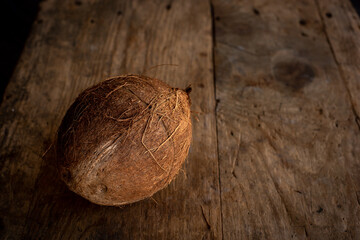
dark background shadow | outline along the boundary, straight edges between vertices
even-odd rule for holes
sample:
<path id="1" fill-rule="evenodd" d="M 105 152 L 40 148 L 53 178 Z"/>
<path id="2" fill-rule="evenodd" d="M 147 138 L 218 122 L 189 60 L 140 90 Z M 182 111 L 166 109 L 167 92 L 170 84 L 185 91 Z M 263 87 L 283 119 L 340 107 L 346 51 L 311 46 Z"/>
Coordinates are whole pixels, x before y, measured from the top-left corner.
<path id="1" fill-rule="evenodd" d="M 360 14 L 360 0 L 351 0 L 353 6 L 356 10 L 359 16 Z"/>
<path id="2" fill-rule="evenodd" d="M 36 17 L 40 0 L 2 0 L 0 7 L 0 27 L 2 34 L 0 38 L 0 103 L 2 102 L 4 91 L 11 77 L 18 60 L 21 54 L 32 25 Z"/>
<path id="3" fill-rule="evenodd" d="M 2 31 L 2 36 L 0 40 L 0 105 L 2 101 L 5 89 L 11 77 L 18 60 L 21 54 L 32 25 L 39 9 L 38 5 L 41 0 L 4 0 L 1 2 L 0 19 L 1 17 L 0 28 Z M 360 0 L 351 0 L 352 3 L 358 14 L 360 14 Z"/>

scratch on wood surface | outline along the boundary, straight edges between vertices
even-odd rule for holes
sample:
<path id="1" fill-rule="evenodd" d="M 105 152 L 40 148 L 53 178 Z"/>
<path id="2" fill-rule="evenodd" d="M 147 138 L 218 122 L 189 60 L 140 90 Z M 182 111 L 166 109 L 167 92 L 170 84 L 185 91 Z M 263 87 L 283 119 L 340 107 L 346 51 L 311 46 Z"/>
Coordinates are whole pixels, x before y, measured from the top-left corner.
<path id="1" fill-rule="evenodd" d="M 159 67 L 168 66 L 172 66 L 177 67 L 180 65 L 178 64 L 160 64 L 153 66 L 146 69 L 140 74 L 143 75 L 147 72 L 153 69 L 157 69 Z M 155 77 L 156 75 L 156 71 L 155 74 L 154 78 L 157 78 Z"/>
<path id="2" fill-rule="evenodd" d="M 288 207 L 286 203 L 286 202 L 277 182 L 274 179 L 272 175 L 271 171 L 270 171 L 267 163 L 266 163 L 263 165 L 267 168 L 266 169 L 268 172 L 272 182 L 273 182 L 276 193 L 277 193 L 286 212 L 289 217 L 289 218 L 293 223 L 293 216 Z"/>
<path id="3" fill-rule="evenodd" d="M 275 181 L 273 176 L 266 161 L 262 161 L 264 162 L 264 165 L 270 177 L 270 178 L 274 185 L 274 187 L 278 196 L 280 197 L 282 205 L 284 206 L 285 210 L 291 221 L 292 221 L 293 216 L 288 207 L 286 203 L 286 202 L 277 182 L 278 181 Z M 262 132 L 265 137 L 266 138 L 269 145 L 274 151 L 275 152 L 279 153 L 280 152 L 278 148 L 275 144 L 271 138 L 265 130 L 266 129 L 262 129 Z M 283 162 L 284 166 L 288 165 L 282 160 L 284 159 L 280 158 L 281 162 Z"/>
<path id="4" fill-rule="evenodd" d="M 225 45 L 229 47 L 245 53 L 249 55 L 260 57 L 266 56 L 268 55 L 262 54 L 258 54 L 250 51 L 241 46 L 237 45 L 233 45 L 229 43 L 223 42 L 218 41 L 217 43 Z"/>
<path id="5" fill-rule="evenodd" d="M 211 226 L 207 218 L 206 218 L 203 206 L 200 204 L 203 218 L 206 224 L 208 229 L 211 230 Z"/>
<path id="6" fill-rule="evenodd" d="M 236 174 L 234 172 L 235 166 L 238 159 L 238 155 L 240 150 L 242 138 L 242 134 L 240 132 L 239 136 L 238 145 L 236 151 L 236 152 L 233 159 L 232 168 L 231 172 L 235 178 L 237 178 Z"/>
<path id="7" fill-rule="evenodd" d="M 241 183 L 239 183 L 239 185 L 238 185 L 240 190 L 241 190 L 243 196 L 243 200 L 244 199 L 247 210 L 250 211 L 249 205 L 246 197 L 246 191 L 244 191 L 244 189 Z"/>

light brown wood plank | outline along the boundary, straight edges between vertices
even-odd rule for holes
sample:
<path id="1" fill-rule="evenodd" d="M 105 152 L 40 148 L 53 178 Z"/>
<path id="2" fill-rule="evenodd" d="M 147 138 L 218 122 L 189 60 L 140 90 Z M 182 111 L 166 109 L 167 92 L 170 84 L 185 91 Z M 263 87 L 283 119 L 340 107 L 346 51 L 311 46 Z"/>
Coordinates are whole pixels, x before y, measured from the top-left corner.
<path id="1" fill-rule="evenodd" d="M 1 109 L 1 208 L 3 228 L 0 236 L 4 239 L 215 239 L 221 238 L 221 223 L 214 88 L 212 62 L 212 37 L 210 4 L 205 1 L 114 1 L 108 0 L 74 1 L 48 0 L 41 3 L 41 10 L 14 75 L 5 94 L 5 99 Z M 46 152 L 55 136 L 57 128 L 67 108 L 82 90 L 108 77 L 125 73 L 142 73 L 159 78 L 174 86 L 184 88 L 192 84 L 192 110 L 201 113 L 197 115 L 198 121 L 193 122 L 193 140 L 189 157 L 184 166 L 184 171 L 166 188 L 149 199 L 121 208 L 96 206 L 70 192 L 59 179 L 53 162 L 55 157 L 53 148 Z M 150 69 L 158 64 L 177 64 L 178 66 L 164 66 Z"/>
<path id="2" fill-rule="evenodd" d="M 355 87 L 358 72 L 354 66 L 355 73 L 347 72 L 352 79 L 349 87 L 353 97 L 351 102 L 347 88 L 326 36 L 316 2 L 308 0 L 297 1 L 263 0 L 249 1 L 213 1 L 215 24 L 215 58 L 217 114 L 223 229 L 223 239 L 360 239 L 360 214 L 358 190 L 360 186 L 360 132 L 354 117 L 354 108 L 359 92 Z M 336 8 L 339 15 L 346 14 L 342 9 Z M 348 30 L 339 28 L 338 33 Z M 358 53 L 354 52 L 355 58 L 359 57 Z M 328 2 L 323 1 L 324 7 Z"/>

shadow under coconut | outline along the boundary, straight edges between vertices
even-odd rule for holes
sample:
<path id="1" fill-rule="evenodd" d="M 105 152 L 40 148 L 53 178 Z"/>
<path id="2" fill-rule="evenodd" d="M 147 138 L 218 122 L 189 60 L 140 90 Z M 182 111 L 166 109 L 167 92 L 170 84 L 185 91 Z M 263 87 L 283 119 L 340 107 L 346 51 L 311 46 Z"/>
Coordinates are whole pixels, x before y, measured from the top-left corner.
<path id="1" fill-rule="evenodd" d="M 148 199 L 136 203 L 119 207 L 100 206 L 92 203 L 69 190 L 60 178 L 57 170 L 55 161 L 56 157 L 54 147 L 51 147 L 43 158 L 43 163 L 36 183 L 34 195 L 31 200 L 29 213 L 26 220 L 25 228 L 23 234 L 23 238 L 28 239 L 38 239 L 48 237 L 66 239 L 120 239 L 124 236 L 128 236 L 133 232 L 130 226 L 137 226 L 138 218 L 141 214 L 141 208 L 145 205 L 156 205 L 155 201 Z"/>

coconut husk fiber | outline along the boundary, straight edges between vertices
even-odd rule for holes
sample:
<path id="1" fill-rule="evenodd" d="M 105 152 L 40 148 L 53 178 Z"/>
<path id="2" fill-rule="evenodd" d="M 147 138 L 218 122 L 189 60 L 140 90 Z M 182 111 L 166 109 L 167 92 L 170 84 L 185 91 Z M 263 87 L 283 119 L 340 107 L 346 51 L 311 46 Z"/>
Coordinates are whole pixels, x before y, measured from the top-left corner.
<path id="1" fill-rule="evenodd" d="M 61 178 L 67 185 L 69 189 L 96 204 L 117 206 L 138 201 L 149 197 L 169 184 L 177 174 L 186 158 L 190 147 L 191 137 L 190 100 L 188 93 L 183 90 L 171 87 L 160 80 L 138 75 L 124 75 L 106 80 L 82 92 L 68 110 L 58 130 L 56 147 L 57 151 L 57 162 Z"/>

